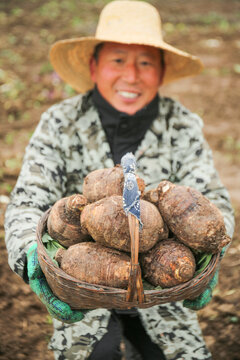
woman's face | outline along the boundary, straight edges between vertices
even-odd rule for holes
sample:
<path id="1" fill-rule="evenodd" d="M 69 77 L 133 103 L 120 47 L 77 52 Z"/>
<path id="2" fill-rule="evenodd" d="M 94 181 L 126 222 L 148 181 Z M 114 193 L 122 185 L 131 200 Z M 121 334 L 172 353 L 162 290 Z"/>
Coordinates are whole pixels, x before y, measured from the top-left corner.
<path id="1" fill-rule="evenodd" d="M 148 104 L 156 95 L 160 86 L 161 70 L 160 53 L 159 49 L 153 47 L 142 45 L 130 45 L 115 43 L 105 43 L 99 53 L 98 59 L 92 59 L 90 65 L 91 77 L 93 81 L 97 86 L 100 93 L 115 109 L 130 115 L 134 114 Z"/>

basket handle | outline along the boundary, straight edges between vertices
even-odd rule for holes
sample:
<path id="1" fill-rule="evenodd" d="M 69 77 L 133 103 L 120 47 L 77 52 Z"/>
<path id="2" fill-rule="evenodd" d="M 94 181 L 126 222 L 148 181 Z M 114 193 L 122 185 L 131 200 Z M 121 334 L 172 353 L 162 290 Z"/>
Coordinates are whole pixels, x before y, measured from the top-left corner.
<path id="1" fill-rule="evenodd" d="M 126 301 L 131 302 L 137 299 L 140 304 L 144 302 L 144 293 L 141 274 L 141 269 L 138 261 L 139 247 L 139 220 L 133 215 L 129 213 L 128 218 L 131 242 L 131 266 L 129 279 L 127 292 L 126 297 Z"/>

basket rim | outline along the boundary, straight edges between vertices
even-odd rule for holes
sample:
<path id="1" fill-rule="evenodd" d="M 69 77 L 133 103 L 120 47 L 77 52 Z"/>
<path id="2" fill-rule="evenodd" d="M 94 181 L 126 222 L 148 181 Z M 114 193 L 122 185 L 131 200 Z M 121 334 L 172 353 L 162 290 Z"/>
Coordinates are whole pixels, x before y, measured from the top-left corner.
<path id="1" fill-rule="evenodd" d="M 36 234 L 37 235 L 38 251 L 38 256 L 41 256 L 41 258 L 47 265 L 53 271 L 61 278 L 67 279 L 71 283 L 80 288 L 86 289 L 95 293 L 105 293 L 114 295 L 115 294 L 126 294 L 128 290 L 119 288 L 111 287 L 103 285 L 87 283 L 77 279 L 74 277 L 66 273 L 59 267 L 57 267 L 49 256 L 42 241 L 42 237 L 43 231 L 45 231 L 47 227 L 47 221 L 51 208 L 44 212 L 38 223 Z M 203 271 L 188 281 L 178 285 L 167 288 L 159 289 L 155 290 L 155 289 L 144 290 L 144 294 L 149 295 L 165 294 L 167 295 L 173 291 L 177 291 L 180 293 L 185 290 L 200 283 L 202 279 L 210 275 L 215 269 L 219 261 L 220 257 L 220 252 L 213 254 L 209 263 Z"/>

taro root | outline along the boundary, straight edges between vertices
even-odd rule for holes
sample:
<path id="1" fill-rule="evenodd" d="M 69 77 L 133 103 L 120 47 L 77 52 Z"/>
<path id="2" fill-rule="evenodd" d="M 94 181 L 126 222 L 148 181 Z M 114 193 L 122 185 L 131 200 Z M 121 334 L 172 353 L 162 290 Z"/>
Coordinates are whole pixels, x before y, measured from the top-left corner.
<path id="1" fill-rule="evenodd" d="M 122 168 L 119 164 L 116 167 L 110 168 L 99 169 L 91 172 L 84 178 L 83 189 L 83 194 L 87 199 L 88 202 L 94 202 L 106 197 L 114 195 L 122 195 L 123 193 L 124 180 L 124 176 Z M 136 176 L 137 181 L 139 189 L 141 193 L 145 190 L 145 185 L 144 180 Z"/>
<path id="2" fill-rule="evenodd" d="M 193 278 L 195 272 L 196 266 L 195 259 L 193 254 L 189 248 L 177 241 L 173 239 L 169 239 L 158 242 L 148 253 L 141 255 L 141 263 L 144 277 L 154 286 L 160 286 L 164 288 L 172 287 L 185 282 Z"/>
<path id="3" fill-rule="evenodd" d="M 176 185 L 168 181 L 163 181 L 158 185 L 159 201 L 158 205 L 161 215 L 171 231 L 175 234 L 178 239 L 185 244 L 193 249 L 208 253 L 216 253 L 219 251 L 230 242 L 230 238 L 226 233 L 223 216 L 218 208 L 213 203 L 197 190 L 186 186 Z"/>
<path id="4" fill-rule="evenodd" d="M 80 214 L 87 202 L 86 198 L 80 194 L 76 194 L 71 196 L 63 198 L 57 201 L 53 206 L 50 212 L 47 223 L 48 232 L 51 237 L 56 240 L 65 247 L 68 247 L 79 242 L 85 241 L 91 238 L 87 233 L 82 233 L 80 221 Z"/>
<path id="5" fill-rule="evenodd" d="M 144 193 L 142 198 L 145 200 L 150 202 L 156 205 L 157 206 L 158 206 L 159 198 L 158 190 L 155 188 L 156 189 L 151 189 L 145 192 Z"/>
<path id="6" fill-rule="evenodd" d="M 82 229 L 91 235 L 94 240 L 101 244 L 121 250 L 130 252 L 131 248 L 131 242 L 129 230 L 128 218 L 123 209 L 123 200 L 122 196 L 114 196 L 108 197 L 91 204 L 88 204 L 83 210 L 81 216 L 81 221 Z M 139 252 L 143 252 L 147 251 L 154 246 L 159 239 L 163 239 L 168 237 L 168 230 L 162 219 L 161 215 L 156 206 L 144 200 L 140 199 L 140 204 L 141 220 L 143 224 L 143 227 L 140 232 L 139 241 Z"/>
<path id="7" fill-rule="evenodd" d="M 126 254 L 114 249 L 109 248 L 93 242 L 82 242 L 69 247 L 67 250 L 59 249 L 56 254 L 55 257 L 63 271 L 81 281 L 93 284 L 103 285 L 112 287 L 123 288 L 127 288 L 130 271 L 130 257 Z"/>

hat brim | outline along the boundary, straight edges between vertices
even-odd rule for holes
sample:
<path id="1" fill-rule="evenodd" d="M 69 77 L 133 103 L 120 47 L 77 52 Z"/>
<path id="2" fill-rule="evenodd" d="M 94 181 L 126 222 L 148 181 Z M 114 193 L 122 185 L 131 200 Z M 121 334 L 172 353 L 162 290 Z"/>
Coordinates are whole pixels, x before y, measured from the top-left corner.
<path id="1" fill-rule="evenodd" d="M 103 42 L 108 42 L 108 40 L 91 37 L 86 37 L 82 38 L 78 38 L 58 41 L 50 48 L 50 60 L 53 67 L 62 80 L 63 80 L 78 92 L 83 93 L 93 88 L 94 84 L 91 79 L 89 63 L 94 51 L 96 45 Z M 137 43 L 140 45 L 152 46 L 164 50 L 165 72 L 162 84 L 166 84 L 181 78 L 199 74 L 203 68 L 203 65 L 200 59 L 176 48 L 162 41 L 158 43 L 153 44 Z M 126 44 L 126 40 L 122 43 Z"/>

